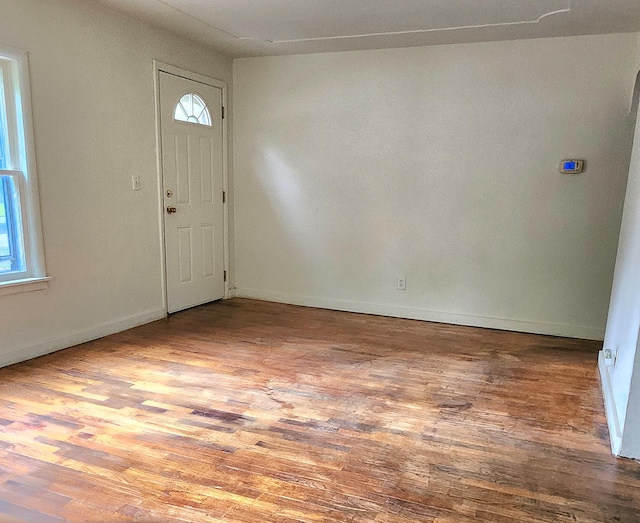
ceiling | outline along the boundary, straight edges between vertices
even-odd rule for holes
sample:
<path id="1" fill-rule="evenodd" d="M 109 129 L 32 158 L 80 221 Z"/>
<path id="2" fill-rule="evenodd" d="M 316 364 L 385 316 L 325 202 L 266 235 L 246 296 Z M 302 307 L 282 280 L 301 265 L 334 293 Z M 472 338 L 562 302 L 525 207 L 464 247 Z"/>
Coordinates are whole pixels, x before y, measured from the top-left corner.
<path id="1" fill-rule="evenodd" d="M 640 1 L 636 0 L 98 0 L 110 7 L 235 57 L 290 54 L 401 47 L 591 34 L 640 31 Z"/>

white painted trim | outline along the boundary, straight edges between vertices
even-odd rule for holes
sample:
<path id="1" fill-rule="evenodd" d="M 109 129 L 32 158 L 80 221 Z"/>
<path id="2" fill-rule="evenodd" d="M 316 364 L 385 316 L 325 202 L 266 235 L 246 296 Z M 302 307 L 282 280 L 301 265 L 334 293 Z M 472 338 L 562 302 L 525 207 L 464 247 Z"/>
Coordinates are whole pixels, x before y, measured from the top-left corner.
<path id="1" fill-rule="evenodd" d="M 234 298 L 238 297 L 237 290 L 236 288 L 232 288 L 234 289 L 230 289 L 229 292 L 228 299 Z"/>
<path id="2" fill-rule="evenodd" d="M 5 282 L 0 282 L 0 296 L 5 295 L 42 290 L 46 290 L 48 287 L 48 283 L 53 278 L 49 277 L 43 277 L 39 278 L 28 278 L 20 280 L 13 280 Z"/>
<path id="3" fill-rule="evenodd" d="M 230 112 L 227 96 L 227 83 L 221 82 L 222 86 L 222 103 L 224 110 L 224 118 L 222 119 L 223 133 L 223 142 L 222 146 L 223 162 L 223 190 L 226 196 L 223 206 L 224 217 L 223 232 L 224 270 L 227 276 L 224 283 L 225 292 L 224 298 L 229 299 L 230 279 L 231 281 L 230 269 L 229 209 L 230 193 L 229 187 L 228 158 L 229 154 L 228 143 L 228 124 Z"/>
<path id="4" fill-rule="evenodd" d="M 622 433 L 617 414 L 609 369 L 611 368 L 607 366 L 603 351 L 599 351 L 598 366 L 600 374 L 602 391 L 604 400 L 605 410 L 609 431 L 611 448 L 613 454 L 619 457 L 622 443 Z"/>
<path id="5" fill-rule="evenodd" d="M 140 314 L 127 317 L 117 321 L 98 325 L 85 330 L 75 332 L 62 336 L 45 340 L 34 345 L 28 346 L 2 353 L 0 353 L 0 367 L 5 366 L 39 357 L 47 354 L 106 336 L 127 330 L 131 328 L 164 318 L 166 314 L 164 310 L 159 309 Z"/>
<path id="6" fill-rule="evenodd" d="M 566 337 L 602 341 L 604 334 L 604 329 L 589 327 L 528 321 L 453 313 L 406 307 L 365 302 L 360 302 L 300 295 L 292 295 L 283 293 L 251 289 L 245 289 L 237 288 L 236 292 L 238 297 L 328 309 L 385 316 L 461 325 Z"/>
<path id="7" fill-rule="evenodd" d="M 153 60 L 155 112 L 156 140 L 157 184 L 159 205 L 157 209 L 159 215 L 157 215 L 159 226 L 158 230 L 161 249 L 160 271 L 161 277 L 160 285 L 162 293 L 163 307 L 164 311 L 168 314 L 168 307 L 166 281 L 166 251 L 164 229 L 164 199 L 163 176 L 162 151 L 161 116 L 160 86 L 159 67 L 161 64 Z"/>
<path id="8" fill-rule="evenodd" d="M 156 72 L 162 71 L 167 73 L 207 85 L 221 89 L 225 91 L 227 87 L 226 82 L 207 76 L 187 70 L 181 68 L 173 65 L 154 60 L 154 67 Z"/>
<path id="9" fill-rule="evenodd" d="M 166 276 L 166 249 L 164 233 L 164 196 L 162 162 L 162 136 L 161 132 L 160 93 L 159 87 L 160 83 L 159 73 L 164 72 L 221 89 L 222 93 L 222 102 L 225 112 L 225 117 L 222 121 L 223 131 L 222 141 L 223 175 L 223 189 L 226 193 L 226 200 L 223 206 L 224 217 L 223 230 L 224 270 L 227 274 L 227 280 L 224 284 L 224 299 L 228 299 L 230 295 L 229 289 L 230 275 L 229 230 L 229 203 L 228 158 L 228 131 L 229 109 L 227 101 L 228 86 L 226 82 L 196 73 L 168 64 L 155 60 L 153 60 L 156 131 L 157 170 L 159 194 L 159 214 L 161 253 L 161 266 L 163 303 L 164 311 L 168 312 Z"/>
<path id="10" fill-rule="evenodd" d="M 26 218 L 28 225 L 28 238 L 24 240 L 29 242 L 29 252 L 32 277 L 44 277 L 46 273 L 40 204 L 38 173 L 36 162 L 35 139 L 33 121 L 31 90 L 28 53 L 25 52 L 24 57 L 18 60 L 20 84 L 20 93 L 22 100 L 22 117 L 24 137 L 24 159 L 26 163 L 23 168 L 26 172 L 28 179 L 27 190 L 29 194 L 27 200 Z"/>

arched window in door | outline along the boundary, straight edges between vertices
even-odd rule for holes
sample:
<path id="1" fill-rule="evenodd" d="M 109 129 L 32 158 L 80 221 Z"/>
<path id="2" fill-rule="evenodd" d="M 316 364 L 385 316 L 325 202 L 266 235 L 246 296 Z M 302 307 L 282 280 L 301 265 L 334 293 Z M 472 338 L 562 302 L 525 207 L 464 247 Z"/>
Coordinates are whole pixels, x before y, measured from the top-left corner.
<path id="1" fill-rule="evenodd" d="M 174 120 L 208 126 L 212 126 L 210 113 L 206 104 L 200 96 L 194 93 L 187 93 L 180 99 L 175 108 L 174 115 Z"/>

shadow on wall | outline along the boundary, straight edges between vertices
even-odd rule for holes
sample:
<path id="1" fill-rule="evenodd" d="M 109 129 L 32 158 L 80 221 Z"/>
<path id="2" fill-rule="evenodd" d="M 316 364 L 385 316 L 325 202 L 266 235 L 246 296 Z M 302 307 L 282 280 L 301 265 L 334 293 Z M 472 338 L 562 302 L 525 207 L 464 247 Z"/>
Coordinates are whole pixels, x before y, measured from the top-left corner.
<path id="1" fill-rule="evenodd" d="M 638 108 L 640 101 L 640 71 L 639 71 L 636 78 L 630 109 L 630 115 L 634 115 L 634 118 L 637 118 Z"/>

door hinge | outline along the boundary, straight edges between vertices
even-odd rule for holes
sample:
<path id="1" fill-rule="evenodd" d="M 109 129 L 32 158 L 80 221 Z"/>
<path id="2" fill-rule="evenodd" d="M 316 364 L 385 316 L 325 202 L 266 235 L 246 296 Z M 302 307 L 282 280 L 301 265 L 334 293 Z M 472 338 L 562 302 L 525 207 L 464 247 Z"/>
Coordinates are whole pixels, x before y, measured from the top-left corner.
<path id="1" fill-rule="evenodd" d="M 225 108 L 226 107 L 222 106 L 222 119 L 226 118 L 225 117 Z"/>
<path id="2" fill-rule="evenodd" d="M 222 199 L 223 203 L 226 203 L 226 191 L 223 191 Z"/>
<path id="3" fill-rule="evenodd" d="M 227 272 L 225 269 L 224 274 L 224 280 L 226 283 L 227 279 Z"/>

